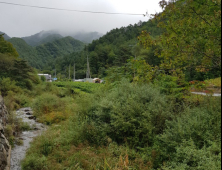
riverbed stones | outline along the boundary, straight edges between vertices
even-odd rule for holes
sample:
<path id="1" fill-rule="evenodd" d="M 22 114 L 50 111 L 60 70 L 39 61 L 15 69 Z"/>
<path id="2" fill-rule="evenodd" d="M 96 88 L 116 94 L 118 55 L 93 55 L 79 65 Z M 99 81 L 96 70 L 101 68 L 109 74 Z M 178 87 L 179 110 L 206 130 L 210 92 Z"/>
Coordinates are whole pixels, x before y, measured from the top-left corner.
<path id="1" fill-rule="evenodd" d="M 27 150 L 30 146 L 30 143 L 33 139 L 34 138 L 42 133 L 46 128 L 43 124 L 37 122 L 33 119 L 30 119 L 30 117 L 33 117 L 34 119 L 34 115 L 30 114 L 32 115 L 27 114 L 27 112 L 32 113 L 33 113 L 31 109 L 32 108 L 22 108 L 18 110 L 17 109 L 16 114 L 17 118 L 21 119 L 23 122 L 30 126 L 31 130 L 25 131 L 24 131 L 20 134 L 19 135 L 18 139 L 21 140 L 22 140 L 23 145 L 15 145 L 12 150 L 11 155 L 11 163 L 10 170 L 21 170 L 21 162 L 25 157 Z"/>
<path id="2" fill-rule="evenodd" d="M 33 115 L 33 112 L 31 111 L 27 112 L 24 113 L 27 115 Z"/>
<path id="3" fill-rule="evenodd" d="M 2 125 L 0 123 L 0 133 L 4 133 L 4 129 Z"/>

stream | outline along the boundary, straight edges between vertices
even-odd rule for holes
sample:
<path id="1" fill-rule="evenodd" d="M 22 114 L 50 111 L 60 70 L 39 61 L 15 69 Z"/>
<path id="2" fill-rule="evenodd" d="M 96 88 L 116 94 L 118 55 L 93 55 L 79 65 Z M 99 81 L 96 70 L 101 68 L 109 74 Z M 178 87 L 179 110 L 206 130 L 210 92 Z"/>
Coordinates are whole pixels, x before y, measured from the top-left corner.
<path id="1" fill-rule="evenodd" d="M 192 92 L 192 94 L 200 95 L 211 96 L 217 97 L 221 96 L 221 93 L 208 94 L 203 92 Z"/>
<path id="2" fill-rule="evenodd" d="M 30 131 L 24 131 L 20 134 L 18 138 L 23 141 L 23 144 L 21 146 L 17 145 L 12 149 L 11 154 L 11 165 L 10 169 L 13 170 L 21 170 L 21 162 L 25 157 L 27 149 L 30 147 L 30 143 L 33 139 L 35 137 L 41 134 L 42 131 L 46 129 L 46 127 L 42 124 L 35 121 L 35 117 L 33 115 L 31 108 L 23 108 L 16 111 L 16 116 L 21 119 L 22 119 L 23 122 L 28 123 L 32 130 Z"/>

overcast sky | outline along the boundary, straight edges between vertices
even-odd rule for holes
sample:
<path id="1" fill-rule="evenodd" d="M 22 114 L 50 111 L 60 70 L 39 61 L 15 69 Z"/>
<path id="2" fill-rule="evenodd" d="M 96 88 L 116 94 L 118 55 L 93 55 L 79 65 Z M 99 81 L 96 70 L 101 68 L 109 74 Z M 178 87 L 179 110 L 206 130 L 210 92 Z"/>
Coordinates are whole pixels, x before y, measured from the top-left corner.
<path id="1" fill-rule="evenodd" d="M 128 15 L 116 15 L 98 14 L 84 13 L 63 11 L 42 9 L 9 5 L 3 4 L 0 3 L 0 31 L 4 32 L 12 37 L 20 37 L 29 36 L 39 32 L 43 30 L 47 31 L 52 30 L 58 30 L 72 33 L 80 31 L 84 31 L 88 32 L 93 31 L 99 32 L 104 34 L 112 29 L 137 23 L 141 20 L 143 21 L 147 21 L 148 17 Z M 121 13 L 144 14 L 148 11 L 149 14 L 153 14 L 161 11 L 158 2 L 161 0 L 0 0 L 0 2 L 14 3 L 27 5 L 47 7 L 54 8 L 89 11 L 117 13 Z"/>

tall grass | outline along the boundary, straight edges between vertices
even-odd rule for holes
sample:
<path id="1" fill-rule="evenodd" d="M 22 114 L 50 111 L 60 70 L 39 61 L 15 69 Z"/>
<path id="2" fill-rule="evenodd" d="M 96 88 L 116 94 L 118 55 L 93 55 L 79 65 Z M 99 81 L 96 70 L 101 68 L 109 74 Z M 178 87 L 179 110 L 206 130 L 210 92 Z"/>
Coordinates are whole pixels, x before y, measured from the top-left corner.
<path id="1" fill-rule="evenodd" d="M 221 128 L 221 98 L 207 97 L 202 97 L 198 104 L 192 104 L 192 100 L 183 104 L 182 109 L 175 105 L 175 101 L 172 102 L 168 96 L 161 94 L 161 89 L 150 84 L 140 85 L 130 83 L 126 81 L 122 81 L 111 85 L 103 86 L 97 93 L 77 97 L 73 100 L 69 97 L 60 98 L 54 94 L 43 94 L 35 99 L 34 106 L 36 112 L 46 120 L 48 115 L 59 113 L 68 110 L 64 113 L 70 113 L 66 120 L 52 126 L 41 136 L 35 139 L 28 152 L 26 158 L 22 164 L 24 170 L 41 170 L 52 169 L 59 170 L 66 169 L 93 170 L 97 169 L 106 170 L 145 170 L 162 169 L 166 170 L 173 169 L 193 170 L 198 169 L 208 170 L 211 167 L 218 170 L 221 160 Z"/>

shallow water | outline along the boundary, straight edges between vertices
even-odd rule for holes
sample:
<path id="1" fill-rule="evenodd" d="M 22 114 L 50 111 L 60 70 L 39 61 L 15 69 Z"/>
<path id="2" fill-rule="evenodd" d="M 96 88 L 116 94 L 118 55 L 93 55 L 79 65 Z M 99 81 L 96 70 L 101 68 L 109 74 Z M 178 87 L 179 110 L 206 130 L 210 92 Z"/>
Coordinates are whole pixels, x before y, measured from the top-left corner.
<path id="1" fill-rule="evenodd" d="M 22 119 L 24 123 L 25 122 L 28 123 L 33 130 L 31 131 L 24 131 L 18 138 L 23 141 L 23 145 L 20 146 L 16 145 L 15 146 L 12 150 L 11 153 L 11 170 L 21 170 L 21 162 L 25 157 L 27 149 L 30 147 L 30 143 L 33 139 L 35 137 L 41 134 L 42 131 L 45 130 L 45 126 L 42 124 L 36 122 L 33 118 L 32 112 L 31 108 L 23 108 L 16 111 L 16 113 L 17 117 Z"/>
<path id="2" fill-rule="evenodd" d="M 192 92 L 192 94 L 203 95 L 207 96 L 205 95 L 210 96 L 212 96 L 210 95 L 217 97 L 221 96 L 221 94 L 219 93 L 210 94 L 201 92 Z"/>

